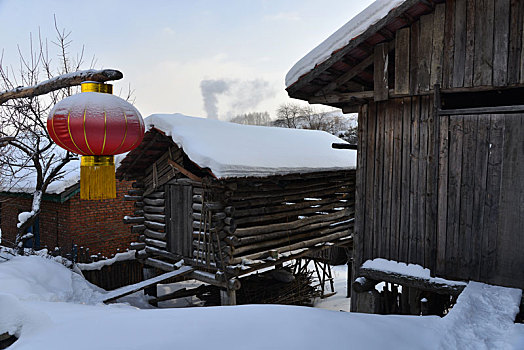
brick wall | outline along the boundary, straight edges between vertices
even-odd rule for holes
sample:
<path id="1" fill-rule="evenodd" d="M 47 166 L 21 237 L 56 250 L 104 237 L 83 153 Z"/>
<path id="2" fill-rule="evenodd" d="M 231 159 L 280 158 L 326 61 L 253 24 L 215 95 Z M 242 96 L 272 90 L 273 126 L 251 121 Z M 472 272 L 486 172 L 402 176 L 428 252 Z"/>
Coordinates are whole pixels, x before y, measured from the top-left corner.
<path id="1" fill-rule="evenodd" d="M 78 193 L 63 204 L 44 200 L 41 207 L 40 226 L 40 237 L 41 247 L 47 246 L 52 249 L 56 246 L 68 249 L 74 244 L 89 248 L 92 254 L 100 253 L 106 256 L 113 254 L 119 249 L 123 251 L 128 248 L 130 243 L 137 240 L 138 236 L 130 233 L 130 226 L 123 223 L 123 216 L 133 214 L 133 202 L 124 202 L 123 197 L 131 187 L 131 182 L 117 181 L 117 198 L 109 200 L 89 201 L 81 201 Z M 0 194 L 1 212 L 0 224 L 1 223 L 3 244 L 7 245 L 15 240 L 17 219 L 19 211 L 29 211 L 31 206 L 31 199 L 4 195 Z"/>

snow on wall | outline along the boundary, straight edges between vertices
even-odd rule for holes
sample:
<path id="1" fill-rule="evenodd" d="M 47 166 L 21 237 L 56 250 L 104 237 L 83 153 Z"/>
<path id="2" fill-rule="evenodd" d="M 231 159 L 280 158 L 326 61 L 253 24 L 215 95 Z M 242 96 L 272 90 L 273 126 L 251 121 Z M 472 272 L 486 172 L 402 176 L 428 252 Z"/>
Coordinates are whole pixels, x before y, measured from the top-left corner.
<path id="1" fill-rule="evenodd" d="M 296 63 L 287 74 L 285 80 L 286 88 L 295 83 L 302 76 L 312 70 L 318 65 L 325 61 L 336 51 L 347 45 L 354 39 L 366 31 L 371 26 L 386 16 L 392 10 L 407 0 L 377 0 L 366 8 L 310 52 Z"/>
<path id="2" fill-rule="evenodd" d="M 177 145 L 182 148 L 192 161 L 203 168 L 209 168 L 217 178 L 240 177 L 260 177 L 298 173 L 352 169 L 356 169 L 356 151 L 350 150 L 332 149 L 332 143 L 346 143 L 345 141 L 326 132 L 313 130 L 293 129 L 243 125 L 202 118 L 191 117 L 180 114 L 154 114 L 145 119 L 147 130 L 155 128 L 170 136 Z"/>

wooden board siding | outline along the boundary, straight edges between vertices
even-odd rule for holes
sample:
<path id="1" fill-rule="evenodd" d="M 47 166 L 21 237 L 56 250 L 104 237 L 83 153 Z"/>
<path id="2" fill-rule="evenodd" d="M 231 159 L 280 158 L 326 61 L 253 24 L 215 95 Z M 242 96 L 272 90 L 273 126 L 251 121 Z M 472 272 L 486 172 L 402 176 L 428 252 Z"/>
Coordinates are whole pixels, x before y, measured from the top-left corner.
<path id="1" fill-rule="evenodd" d="M 521 234 L 524 221 L 524 173 L 524 114 L 449 116 L 435 118 L 432 97 L 422 96 L 397 99 L 367 105 L 359 119 L 362 157 L 359 161 L 356 222 L 359 253 L 355 257 L 357 265 L 372 258 L 383 258 L 418 264 L 429 268 L 439 276 L 454 279 L 474 280 L 503 285 L 524 288 L 524 241 Z"/>
<path id="2" fill-rule="evenodd" d="M 510 0 L 449 0 L 444 3 L 437 4 L 433 12 L 423 16 L 408 27 L 403 28 L 395 33 L 395 94 L 406 94 L 407 90 L 412 95 L 425 94 L 433 89 L 434 84 L 441 84 L 443 90 L 455 88 L 493 86 L 498 87 L 513 86 L 524 83 L 524 75 L 522 71 L 524 66 L 523 23 L 524 11 L 522 1 Z"/>
<path id="3" fill-rule="evenodd" d="M 186 257 L 192 257 L 193 249 L 192 245 L 193 241 L 192 235 L 193 231 L 192 224 L 192 198 L 193 194 L 191 185 L 166 185 L 167 195 L 167 204 L 166 208 L 167 224 L 167 244 L 169 252 Z"/>

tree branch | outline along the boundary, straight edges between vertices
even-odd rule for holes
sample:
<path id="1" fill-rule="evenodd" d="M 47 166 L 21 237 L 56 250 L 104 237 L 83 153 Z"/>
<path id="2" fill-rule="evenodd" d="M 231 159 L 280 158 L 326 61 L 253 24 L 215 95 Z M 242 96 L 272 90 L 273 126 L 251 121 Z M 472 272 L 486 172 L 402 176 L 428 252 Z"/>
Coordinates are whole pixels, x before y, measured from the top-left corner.
<path id="1" fill-rule="evenodd" d="M 25 87 L 18 87 L 14 89 L 2 92 L 0 92 L 0 105 L 12 99 L 32 97 L 49 93 L 56 90 L 78 85 L 85 81 L 93 81 L 102 82 L 122 79 L 123 75 L 120 71 L 111 69 L 106 69 L 102 70 L 92 70 L 78 71 L 62 75 L 48 80 L 33 86 Z"/>

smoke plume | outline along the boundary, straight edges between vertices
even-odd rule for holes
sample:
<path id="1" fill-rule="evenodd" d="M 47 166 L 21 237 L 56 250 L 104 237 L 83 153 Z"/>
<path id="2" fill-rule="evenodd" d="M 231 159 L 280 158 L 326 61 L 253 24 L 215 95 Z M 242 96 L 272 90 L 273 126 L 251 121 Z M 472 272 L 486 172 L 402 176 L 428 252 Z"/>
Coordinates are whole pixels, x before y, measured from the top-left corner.
<path id="1" fill-rule="evenodd" d="M 213 119 L 218 119 L 218 102 L 217 95 L 227 92 L 229 88 L 228 83 L 224 80 L 201 80 L 200 86 L 203 98 L 204 106 L 208 118 Z"/>
<path id="2" fill-rule="evenodd" d="M 202 80 L 200 84 L 204 105 L 208 118 L 218 119 L 218 110 L 219 96 L 224 97 L 221 100 L 221 105 L 226 105 L 229 110 L 225 114 L 232 116 L 244 113 L 251 111 L 255 108 L 263 101 L 274 96 L 276 92 L 269 82 L 261 79 L 245 81 L 240 80 L 218 79 L 213 80 Z"/>

